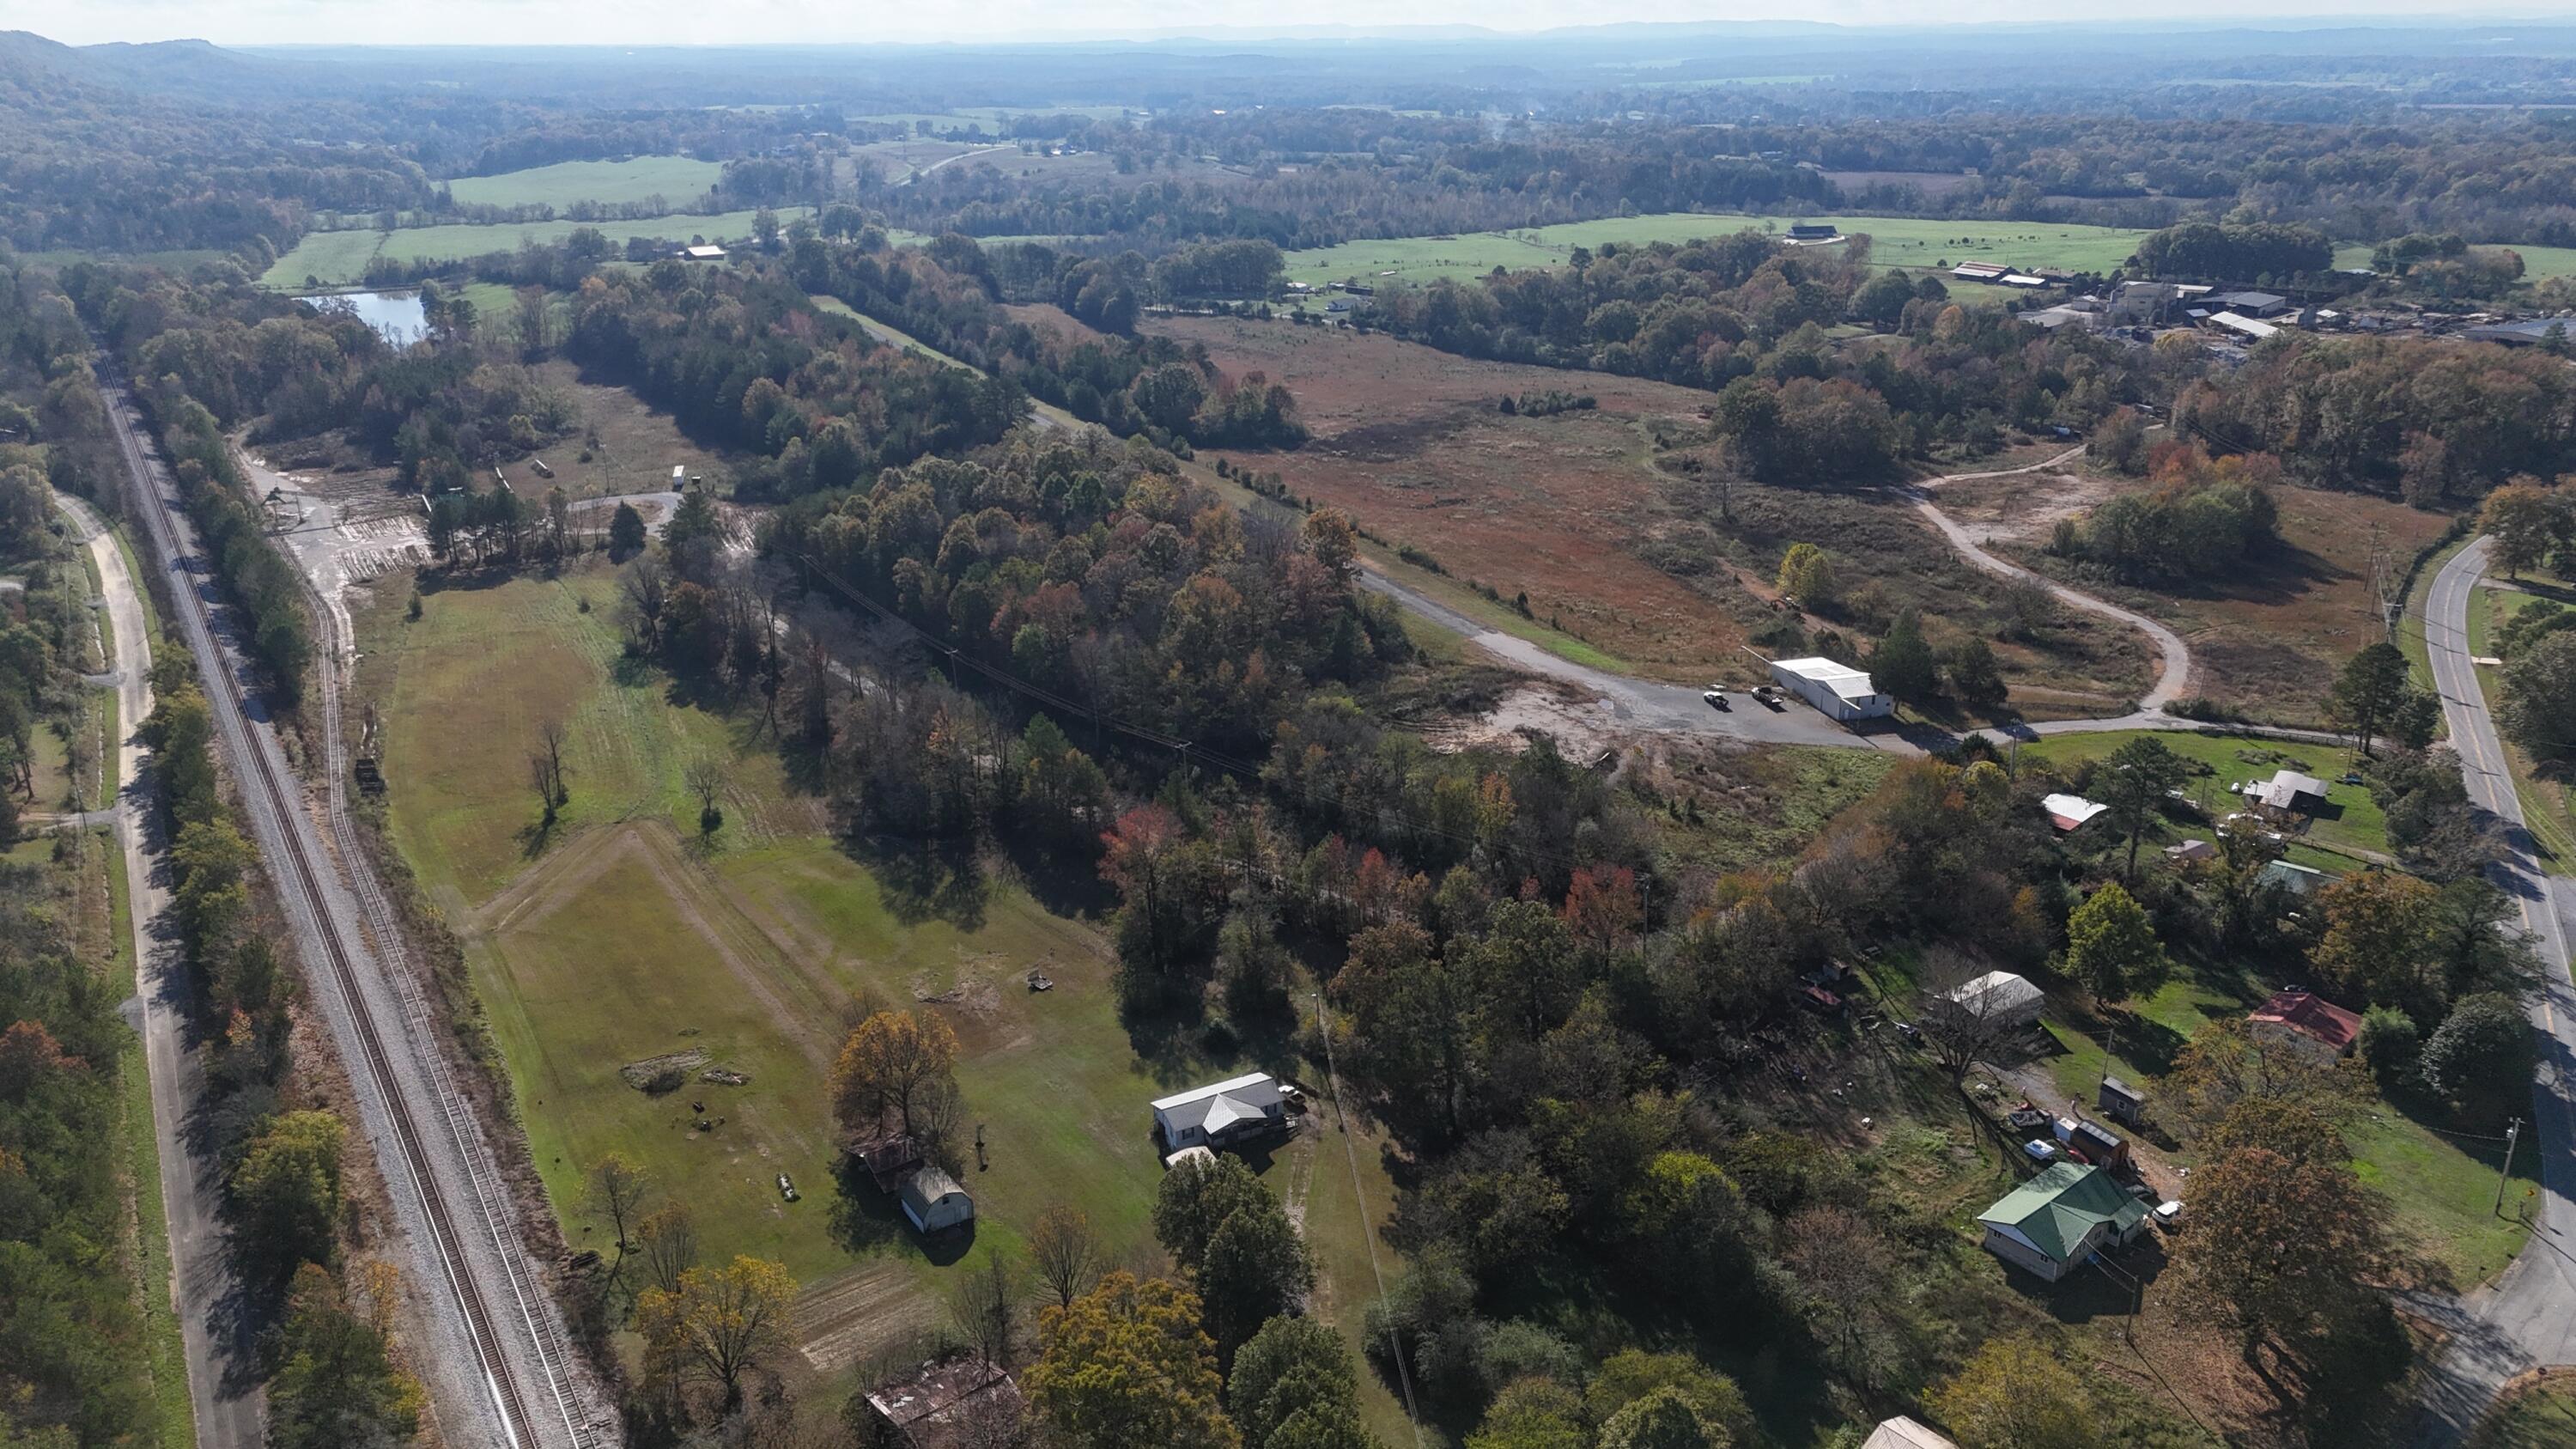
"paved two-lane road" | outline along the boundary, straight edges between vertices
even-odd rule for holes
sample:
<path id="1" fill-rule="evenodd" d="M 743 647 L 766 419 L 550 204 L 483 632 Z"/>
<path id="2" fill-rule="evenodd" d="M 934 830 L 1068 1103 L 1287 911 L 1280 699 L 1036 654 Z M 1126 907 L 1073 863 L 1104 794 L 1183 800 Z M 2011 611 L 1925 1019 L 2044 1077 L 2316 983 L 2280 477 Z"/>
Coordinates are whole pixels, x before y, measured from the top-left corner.
<path id="1" fill-rule="evenodd" d="M 2494 871 L 2545 970 L 2531 1009 L 2539 1045 L 2533 1126 L 2524 1141 L 2537 1154 L 2542 1185 L 2535 1228 L 2526 1248 L 2494 1283 L 2457 1304 L 2419 1304 L 2452 1334 L 2428 1397 L 2424 1445 L 2456 1444 L 2504 1381 L 2527 1368 L 2576 1363 L 2576 1149 L 2576 1111 L 2569 1094 L 2576 1085 L 2576 988 L 2570 985 L 2568 944 L 2576 884 L 2549 872 L 2524 821 L 2507 759 L 2467 644 L 2467 605 L 2489 562 L 2490 541 L 2481 537 L 2462 550 L 2437 574 L 2429 593 L 2424 628 L 2430 664 L 2471 799 L 2505 826 L 2506 855 Z"/>

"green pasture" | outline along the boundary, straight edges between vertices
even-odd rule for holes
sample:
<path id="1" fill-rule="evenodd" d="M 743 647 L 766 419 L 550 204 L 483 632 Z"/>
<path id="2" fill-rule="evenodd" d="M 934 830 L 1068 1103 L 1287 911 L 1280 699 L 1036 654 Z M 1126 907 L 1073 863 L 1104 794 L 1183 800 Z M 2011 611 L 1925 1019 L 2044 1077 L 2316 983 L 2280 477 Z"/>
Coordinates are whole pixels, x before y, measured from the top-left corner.
<path id="1" fill-rule="evenodd" d="M 361 281 L 366 263 L 379 253 L 402 260 L 455 261 L 498 251 L 512 251 L 524 243 L 552 244 L 585 227 L 599 231 L 618 247 L 635 238 L 683 241 L 697 235 L 716 242 L 737 242 L 752 235 L 757 210 L 742 210 L 719 214 L 679 214 L 642 220 L 582 223 L 565 220 L 485 225 L 453 224 L 390 231 L 311 232 L 263 274 L 261 285 L 286 291 L 303 287 L 309 275 L 325 286 L 352 286 Z M 777 213 L 782 224 L 803 212 L 801 208 L 781 208 Z"/>
<path id="2" fill-rule="evenodd" d="M 579 202 L 625 205 L 660 199 L 677 206 L 694 202 L 715 185 L 722 173 L 721 163 L 674 155 L 654 155 L 615 161 L 569 161 L 489 176 L 453 178 L 445 183 L 451 197 L 460 205 L 523 206 L 544 204 L 563 208 Z"/>
<path id="3" fill-rule="evenodd" d="M 1287 254 L 1287 279 L 1312 283 L 1373 278 L 1420 283 L 1444 276 L 1459 280 L 1481 275 L 1498 265 L 1513 269 L 1563 264 L 1574 248 L 1678 242 L 1751 228 L 1785 233 L 1791 219 L 1735 213 L 1665 213 L 1460 236 L 1359 241 Z M 1872 236 L 1872 260 L 1880 265 L 1924 268 L 1970 260 L 2000 261 L 2016 266 L 2106 272 L 2127 261 L 2145 230 L 2031 222 L 1935 220 L 1842 213 L 1824 216 L 1847 232 Z"/>

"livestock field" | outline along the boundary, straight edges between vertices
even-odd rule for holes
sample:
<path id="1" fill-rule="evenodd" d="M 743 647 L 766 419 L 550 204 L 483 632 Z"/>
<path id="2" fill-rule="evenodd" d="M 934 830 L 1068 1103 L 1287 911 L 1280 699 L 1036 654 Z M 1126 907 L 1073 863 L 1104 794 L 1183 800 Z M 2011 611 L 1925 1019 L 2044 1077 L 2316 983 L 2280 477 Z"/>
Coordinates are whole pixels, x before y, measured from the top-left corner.
<path id="1" fill-rule="evenodd" d="M 494 252 L 513 251 L 524 243 L 552 244 L 585 227 L 601 232 L 616 246 L 636 238 L 683 242 L 701 238 L 713 242 L 736 242 L 752 236 L 757 209 L 714 214 L 680 214 L 641 220 L 585 223 L 566 220 L 483 225 L 458 224 L 396 229 L 310 232 L 262 275 L 261 286 L 292 291 L 314 282 L 326 287 L 357 285 L 368 262 L 380 254 L 404 261 L 457 261 Z M 793 207 L 776 211 L 782 224 L 804 211 Z"/>
<path id="2" fill-rule="evenodd" d="M 1904 605 L 1919 608 L 1936 645 L 1972 633 L 1994 639 L 1993 581 L 1964 564 L 1891 492 L 1737 486 L 1724 508 L 1706 492 L 1705 392 L 1641 380 L 1471 360 L 1382 335 L 1222 318 L 1154 318 L 1143 330 L 1206 346 L 1217 364 L 1237 376 L 1260 371 L 1294 390 L 1314 439 L 1296 452 L 1227 455 L 1260 473 L 1278 472 L 1291 495 L 1347 510 L 1390 551 L 1408 547 L 1440 565 L 1457 596 L 1483 602 L 1456 584 L 1488 584 L 1507 602 L 1526 592 L 1532 624 L 1558 626 L 1555 634 L 1518 629 L 1509 604 L 1467 611 L 1584 662 L 1682 683 L 1749 674 L 1748 642 L 1774 655 L 1801 652 L 1826 628 L 1867 638 Z M 2035 717 L 2104 714 L 2144 690 L 2150 667 L 2135 631 L 2060 610 L 2025 639 L 1995 645 L 2021 709 Z M 1826 619 L 1775 609 L 1778 560 L 1795 541 L 1826 547 L 1847 576 L 1851 610 Z M 1538 416 L 1500 412 L 1501 396 L 1551 391 L 1593 395 L 1597 407 Z"/>
<path id="3" fill-rule="evenodd" d="M 1157 1260 L 1148 1213 L 1160 1177 L 1147 1100 L 1249 1066 L 1295 1073 L 1286 1050 L 1136 1044 L 1116 1017 L 1097 882 L 1058 885 L 1045 903 L 980 863 L 901 843 L 859 844 L 834 837 L 825 807 L 752 713 L 703 707 L 621 648 L 615 573 L 595 564 L 557 577 L 426 582 L 421 619 L 407 621 L 399 579 L 360 612 L 361 690 L 387 722 L 388 829 L 430 901 L 457 934 L 550 1199 L 574 1248 L 604 1246 L 581 1204 L 582 1172 L 606 1152 L 624 1153 L 646 1168 L 656 1194 L 690 1206 L 705 1259 L 749 1252 L 784 1262 L 804 1286 L 793 1325 L 802 1374 L 835 1388 L 802 1396 L 829 1408 L 853 1364 L 943 1320 L 942 1289 L 995 1253 L 1015 1251 L 1040 1210 L 1060 1202 L 1085 1210 L 1116 1263 Z M 965 1124 L 985 1145 L 960 1149 L 978 1220 L 970 1237 L 927 1249 L 864 1177 L 844 1178 L 825 1079 L 846 1027 L 875 1005 L 937 1013 L 958 1033 Z M 1302 1219 L 1323 1271 L 1317 1309 L 1358 1346 L 1363 1308 L 1375 1291 L 1351 1159 L 1328 1125 L 1315 1124 L 1252 1162 Z M 547 721 L 568 727 L 570 805 L 542 831 L 518 761 Z M 682 773 L 701 760 L 723 771 L 722 827 L 704 835 Z M 1394 1201 L 1374 1135 L 1352 1123 L 1369 1208 L 1382 1215 Z M 1401 1411 L 1370 1379 L 1372 1422 L 1400 1432 Z M 1035 967 L 1056 983 L 1040 994 L 1022 980 Z"/>
<path id="4" fill-rule="evenodd" d="M 542 204 L 563 207 L 577 203 L 632 204 L 658 199 L 677 207 L 695 202 L 716 184 L 722 173 L 722 164 L 678 155 L 654 155 L 615 160 L 569 161 L 488 176 L 456 177 L 444 183 L 457 204 L 511 207 Z"/>
<path id="5" fill-rule="evenodd" d="M 1790 218 L 1736 213 L 1665 213 L 1500 232 L 1362 241 L 1287 253 L 1287 280 L 1313 283 L 1374 278 L 1423 283 L 1442 276 L 1463 281 L 1502 266 L 1511 269 L 1562 265 L 1574 248 L 1678 242 L 1751 228 L 1785 234 Z M 2106 272 L 2124 264 L 2146 232 L 2142 230 L 2053 223 L 1946 220 L 1830 213 L 1815 218 L 1872 237 L 1874 264 L 1921 269 L 1979 259 L 2018 266 Z"/>

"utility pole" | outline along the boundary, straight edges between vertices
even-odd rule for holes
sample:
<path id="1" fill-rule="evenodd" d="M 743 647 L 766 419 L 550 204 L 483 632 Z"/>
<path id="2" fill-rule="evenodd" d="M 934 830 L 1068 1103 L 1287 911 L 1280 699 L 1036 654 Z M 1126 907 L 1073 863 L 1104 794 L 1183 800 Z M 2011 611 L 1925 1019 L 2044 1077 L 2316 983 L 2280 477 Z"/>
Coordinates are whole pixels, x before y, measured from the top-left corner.
<path id="1" fill-rule="evenodd" d="M 2503 1197 L 2518 1139 L 2518 1134 L 2523 1123 L 2521 1118 L 2517 1117 L 2511 1120 L 2506 1140 L 2508 1144 L 2506 1157 L 2499 1173 L 2499 1180 L 2495 1202 L 2495 1213 L 2500 1216 Z"/>

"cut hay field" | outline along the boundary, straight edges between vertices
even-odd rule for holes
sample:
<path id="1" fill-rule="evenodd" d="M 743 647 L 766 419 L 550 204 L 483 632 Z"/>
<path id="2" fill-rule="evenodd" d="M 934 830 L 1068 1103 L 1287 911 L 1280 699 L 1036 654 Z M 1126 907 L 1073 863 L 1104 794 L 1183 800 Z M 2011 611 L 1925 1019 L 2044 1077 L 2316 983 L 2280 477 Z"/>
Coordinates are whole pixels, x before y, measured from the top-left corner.
<path id="1" fill-rule="evenodd" d="M 653 155 L 613 161 L 595 160 L 569 161 L 488 176 L 458 177 L 444 182 L 452 199 L 461 205 L 511 207 L 545 204 L 563 208 L 581 202 L 625 205 L 659 200 L 678 208 L 697 201 L 721 178 L 722 164 L 678 155 Z"/>
<path id="2" fill-rule="evenodd" d="M 1286 254 L 1286 279 L 1314 284 L 1353 279 L 1388 279 L 1419 283 L 1442 277 L 1465 281 L 1501 266 L 1511 269 L 1562 265 L 1574 248 L 1678 242 L 1749 229 L 1785 232 L 1790 218 L 1733 213 L 1665 213 L 1460 236 L 1358 241 Z M 1972 260 L 1998 261 L 2017 266 L 2107 272 L 2129 259 L 2145 230 L 2051 223 L 1920 219 L 1840 213 L 1818 218 L 1872 236 L 1874 264 L 1921 268 Z"/>
<path id="3" fill-rule="evenodd" d="M 2189 694 L 2211 699 L 2256 720 L 2285 725 L 2322 725 L 2322 699 L 2342 663 L 2366 644 L 2384 637 L 2374 575 L 2394 588 L 2412 557 L 2446 531 L 2451 519 L 2381 497 L 2285 484 L 2273 488 L 2285 549 L 2225 577 L 2155 590 L 2118 587 L 2087 577 L 2080 585 L 2163 620 L 2184 636 L 2194 658 Z M 2023 480 L 1995 480 L 1943 489 L 1942 503 L 1991 516 L 1986 528 L 2026 566 L 2070 578 L 2065 562 L 2042 551 L 2056 520 L 2142 483 L 2089 474 L 2068 475 L 2069 486 L 2055 493 Z"/>
<path id="4" fill-rule="evenodd" d="M 856 851 L 830 836 L 821 802 L 796 790 L 757 724 L 676 701 L 666 677 L 624 658 L 614 624 L 615 574 L 595 565 L 558 580 L 526 578 L 428 591 L 422 619 L 407 623 L 395 587 L 361 613 L 362 690 L 388 722 L 389 831 L 464 947 L 541 1176 L 573 1247 L 603 1245 L 579 1208 L 581 1172 L 607 1151 L 629 1154 L 694 1215 L 704 1258 L 748 1252 L 783 1261 L 803 1284 L 794 1331 L 809 1403 L 838 1405 L 851 1365 L 943 1319 L 940 1289 L 996 1252 L 1014 1252 L 1044 1207 L 1066 1202 L 1087 1212 L 1113 1262 L 1159 1262 L 1148 1215 L 1159 1176 L 1146 1101 L 1247 1064 L 1291 1072 L 1294 1062 L 1137 1051 L 1113 1011 L 1110 950 L 1092 922 L 1050 912 L 1026 892 L 981 868 L 896 844 Z M 960 1036 L 961 1143 L 980 1128 L 987 1153 L 961 1147 L 978 1223 L 970 1238 L 925 1250 L 883 1196 L 841 1180 L 825 1077 L 846 1028 L 869 1002 L 938 1013 Z M 1302 1217 L 1325 1274 L 1319 1306 L 1355 1345 L 1374 1284 L 1342 1139 L 1313 1127 L 1254 1164 Z M 552 836 L 538 840 L 520 761 L 540 721 L 569 722 L 571 803 Z M 721 831 L 701 839 L 680 773 L 698 758 L 721 760 L 729 776 Z M 1358 1150 L 1371 1210 L 1382 1218 L 1394 1201 L 1373 1134 Z M 684 1068 L 684 1084 L 656 1097 L 630 1083 L 664 1060 Z M 1384 1433 L 1403 1430 L 1393 1399 L 1373 1387 L 1372 1419 Z M 1041 966 L 1056 988 L 1034 994 L 1021 978 Z M 741 1086 L 699 1078 L 708 1067 L 743 1074 Z M 775 1182 L 789 1173 L 803 1200 L 784 1202 Z"/>
<path id="5" fill-rule="evenodd" d="M 679 214 L 642 220 L 583 223 L 566 220 L 485 225 L 453 224 L 389 231 L 364 230 L 309 233 L 262 275 L 261 286 L 289 290 L 304 288 L 309 277 L 323 286 L 351 286 L 361 281 L 366 264 L 379 254 L 405 261 L 453 261 L 516 248 L 526 242 L 552 244 L 585 227 L 599 231 L 618 247 L 635 238 L 682 241 L 697 237 L 716 242 L 740 241 L 752 235 L 756 209 L 714 214 Z M 777 213 L 782 223 L 802 213 L 802 208 L 780 208 Z"/>
<path id="6" fill-rule="evenodd" d="M 1537 623 L 1554 620 L 1591 654 L 1581 662 L 1683 683 L 1751 669 L 1738 647 L 1750 641 L 1793 653 L 1806 645 L 1778 630 L 1831 627 L 1864 637 L 1907 603 L 1921 609 L 1937 644 L 1971 632 L 1995 639 L 1992 580 L 1960 563 L 1900 498 L 1878 492 L 1737 485 L 1730 525 L 1694 480 L 1669 470 L 1690 455 L 1710 394 L 1648 381 L 1465 359 L 1379 334 L 1222 318 L 1150 318 L 1142 330 L 1205 346 L 1219 366 L 1238 375 L 1259 371 L 1295 392 L 1314 440 L 1295 452 L 1226 455 L 1258 471 L 1279 473 L 1291 494 L 1345 509 L 1378 538 L 1426 551 L 1454 580 L 1487 582 L 1507 601 L 1526 590 Z M 1996 646 L 2021 708 L 2034 717 L 2102 713 L 2142 692 L 2148 675 L 2144 647 L 2133 631 L 2064 610 L 2035 640 Z M 1779 557 L 1799 541 L 1818 543 L 1838 557 L 1859 608 L 1839 620 L 1800 620 L 1770 607 Z M 1548 389 L 1593 394 L 1598 408 L 1539 417 L 1499 413 L 1499 396 Z M 1659 453 L 1657 428 L 1681 446 Z"/>

